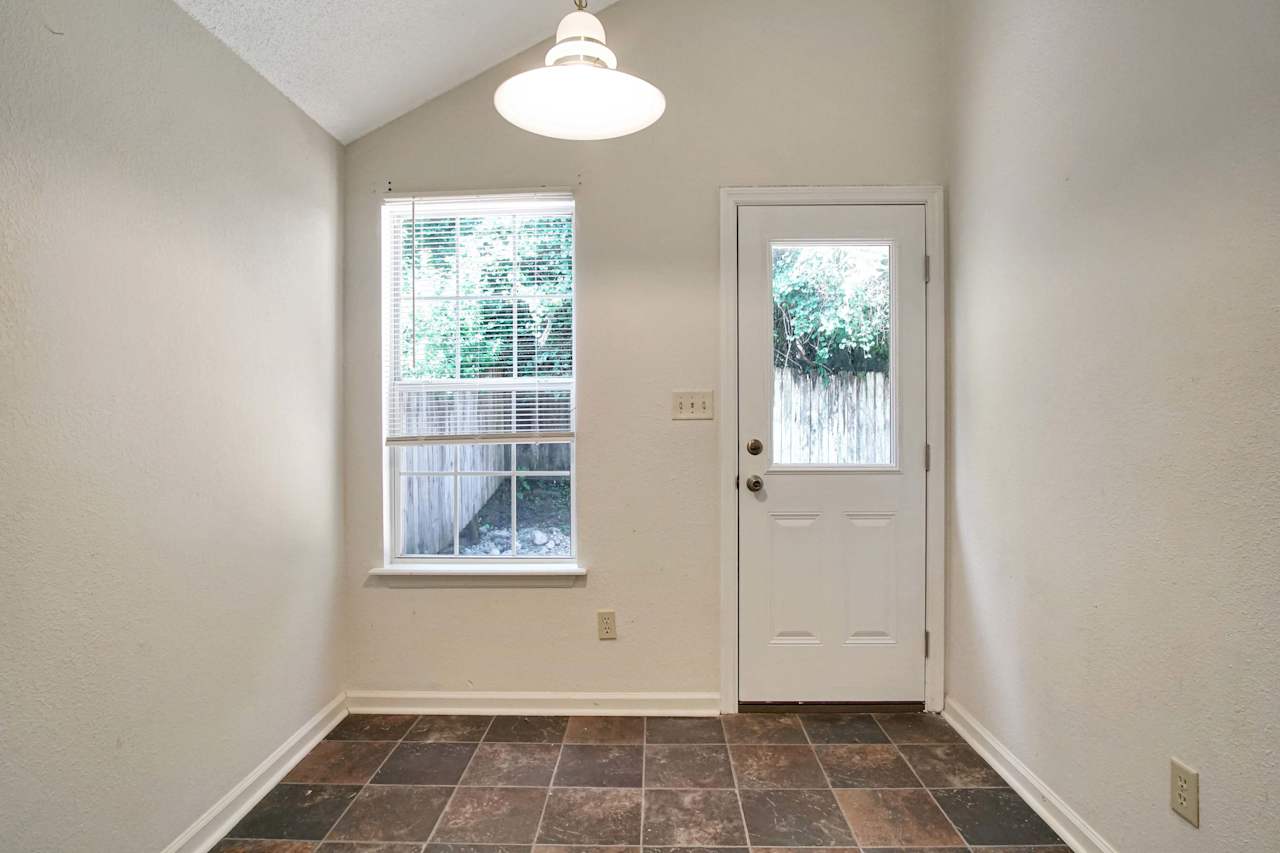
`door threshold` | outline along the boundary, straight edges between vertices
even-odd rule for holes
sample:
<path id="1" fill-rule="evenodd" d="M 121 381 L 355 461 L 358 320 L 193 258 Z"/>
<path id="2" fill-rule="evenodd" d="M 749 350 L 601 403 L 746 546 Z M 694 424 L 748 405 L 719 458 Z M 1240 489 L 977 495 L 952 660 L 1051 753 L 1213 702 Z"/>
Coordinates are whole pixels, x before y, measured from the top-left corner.
<path id="1" fill-rule="evenodd" d="M 738 702 L 739 713 L 794 713 L 801 712 L 809 714 L 908 713 L 923 712 L 925 707 L 924 702 L 854 702 L 850 703 L 832 702 Z"/>

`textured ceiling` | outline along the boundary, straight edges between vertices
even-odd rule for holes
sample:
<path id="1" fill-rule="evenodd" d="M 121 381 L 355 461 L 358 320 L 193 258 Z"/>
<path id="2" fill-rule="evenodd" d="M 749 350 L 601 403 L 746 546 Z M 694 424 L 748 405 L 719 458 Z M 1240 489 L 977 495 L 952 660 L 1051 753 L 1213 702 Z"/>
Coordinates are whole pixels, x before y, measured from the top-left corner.
<path id="1" fill-rule="evenodd" d="M 561 17 L 574 9 L 570 0 L 269 0 L 175 0 L 183 8 L 341 142 L 349 142 L 441 94 L 515 54 L 552 36 Z M 597 12 L 617 0 L 592 0 L 589 9 Z"/>

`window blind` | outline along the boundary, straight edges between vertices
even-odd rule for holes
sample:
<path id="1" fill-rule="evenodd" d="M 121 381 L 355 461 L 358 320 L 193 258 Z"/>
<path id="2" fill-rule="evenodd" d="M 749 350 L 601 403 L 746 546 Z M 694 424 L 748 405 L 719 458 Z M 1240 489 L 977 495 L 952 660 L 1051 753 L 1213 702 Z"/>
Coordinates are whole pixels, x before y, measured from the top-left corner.
<path id="1" fill-rule="evenodd" d="M 389 444 L 562 440 L 574 434 L 574 205 L 570 194 L 541 193 L 499 197 L 418 198 L 387 201 L 383 207 L 384 281 L 386 301 L 386 439 Z"/>

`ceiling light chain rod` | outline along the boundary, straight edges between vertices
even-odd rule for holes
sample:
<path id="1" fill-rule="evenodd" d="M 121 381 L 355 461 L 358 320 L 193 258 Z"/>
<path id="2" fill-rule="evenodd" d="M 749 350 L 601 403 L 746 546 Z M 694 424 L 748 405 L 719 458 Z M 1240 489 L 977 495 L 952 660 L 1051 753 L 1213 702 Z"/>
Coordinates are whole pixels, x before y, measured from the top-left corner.
<path id="1" fill-rule="evenodd" d="M 587 6 L 587 0 L 574 0 L 575 7 L 580 11 L 585 11 Z"/>

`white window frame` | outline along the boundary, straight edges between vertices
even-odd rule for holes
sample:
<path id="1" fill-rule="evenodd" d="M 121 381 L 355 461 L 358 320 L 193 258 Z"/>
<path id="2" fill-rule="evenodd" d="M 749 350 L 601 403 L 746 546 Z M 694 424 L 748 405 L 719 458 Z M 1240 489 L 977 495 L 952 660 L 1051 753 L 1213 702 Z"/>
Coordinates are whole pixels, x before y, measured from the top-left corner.
<path id="1" fill-rule="evenodd" d="M 516 517 L 514 511 L 516 469 L 516 447 L 521 444 L 542 443 L 567 443 L 570 447 L 570 555 L 540 556 L 403 555 L 400 519 L 400 471 L 397 463 L 396 442 L 387 440 L 387 398 L 390 391 L 390 375 L 385 361 L 393 356 L 392 275 L 392 236 L 387 226 L 389 203 L 411 199 L 433 202 L 452 201 L 478 203 L 514 200 L 535 200 L 548 194 L 573 195 L 569 190 L 543 188 L 486 193 L 386 193 L 379 211 L 381 288 L 380 408 L 384 479 L 383 498 L 383 562 L 368 574 L 392 586 L 417 586 L 424 580 L 433 585 L 513 585 L 566 586 L 587 572 L 576 562 L 579 551 L 576 422 L 570 433 L 534 433 L 514 439 L 479 436 L 453 436 L 447 443 L 456 445 L 489 443 L 510 445 L 512 470 L 489 475 L 512 477 L 513 498 L 512 535 L 514 543 Z M 572 302 L 573 404 L 576 409 L 577 382 L 578 264 L 577 216 L 575 204 L 573 254 L 574 285 Z M 475 387 L 487 380 L 463 380 L 456 384 Z M 547 475 L 564 476 L 547 472 L 527 472 L 529 476 Z M 520 380 L 502 380 L 504 385 L 518 384 Z M 494 583 L 473 583 L 477 580 L 488 580 Z M 467 471 L 467 475 L 488 473 Z M 462 475 L 455 471 L 455 480 Z"/>

